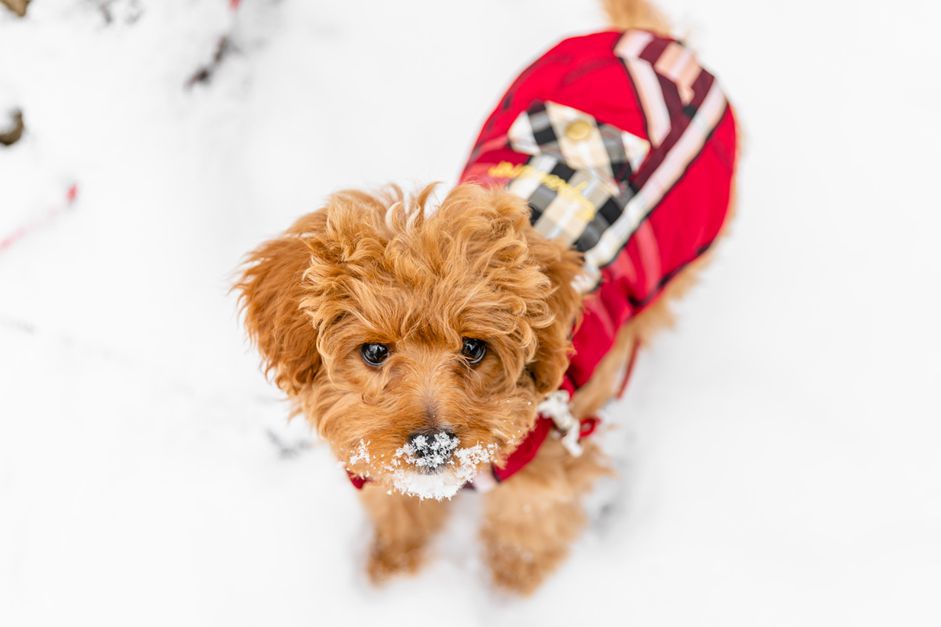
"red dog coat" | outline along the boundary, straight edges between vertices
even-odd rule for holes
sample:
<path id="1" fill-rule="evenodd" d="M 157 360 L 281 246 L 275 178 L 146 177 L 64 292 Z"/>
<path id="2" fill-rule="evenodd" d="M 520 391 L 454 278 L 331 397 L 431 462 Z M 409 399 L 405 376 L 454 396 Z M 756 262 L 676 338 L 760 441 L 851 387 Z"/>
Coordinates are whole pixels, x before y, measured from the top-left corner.
<path id="1" fill-rule="evenodd" d="M 715 240 L 728 214 L 736 150 L 736 131 L 732 111 L 714 76 L 699 65 L 692 53 L 679 42 L 641 30 L 602 32 L 564 40 L 539 58 L 516 79 L 483 126 L 460 181 L 503 187 L 529 201 L 533 226 L 546 237 L 563 240 L 584 254 L 584 271 L 576 286 L 586 293 L 582 322 L 573 338 L 575 352 L 561 387 L 568 396 L 589 380 L 622 326 L 657 297 L 671 278 L 706 251 Z M 553 427 L 553 421 L 543 415 L 503 468 L 493 467 L 493 478 L 502 481 L 530 462 Z M 595 429 L 596 420 L 587 420 L 574 435 L 583 437 Z"/>

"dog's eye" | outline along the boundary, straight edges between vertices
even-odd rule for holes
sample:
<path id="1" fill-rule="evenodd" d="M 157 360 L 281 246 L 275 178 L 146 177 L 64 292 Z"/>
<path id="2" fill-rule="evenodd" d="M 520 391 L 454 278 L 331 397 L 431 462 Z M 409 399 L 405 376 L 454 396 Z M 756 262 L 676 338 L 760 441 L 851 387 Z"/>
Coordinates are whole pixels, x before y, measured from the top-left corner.
<path id="1" fill-rule="evenodd" d="M 379 366 L 386 360 L 390 352 L 387 345 L 378 343 L 366 343 L 361 346 L 360 351 L 361 356 L 365 363 L 372 366 Z"/>
<path id="2" fill-rule="evenodd" d="M 482 340 L 470 338 L 463 338 L 462 355 L 467 358 L 468 363 L 475 365 L 479 364 L 483 359 L 487 352 L 486 344 Z"/>

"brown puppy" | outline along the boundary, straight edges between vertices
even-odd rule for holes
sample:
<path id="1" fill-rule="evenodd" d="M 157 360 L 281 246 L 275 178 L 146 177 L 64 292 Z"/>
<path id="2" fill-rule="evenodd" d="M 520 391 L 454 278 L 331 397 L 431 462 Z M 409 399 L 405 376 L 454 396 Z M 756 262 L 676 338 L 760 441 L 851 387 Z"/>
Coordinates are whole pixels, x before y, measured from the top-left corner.
<path id="1" fill-rule="evenodd" d="M 352 190 L 333 195 L 322 209 L 301 218 L 281 236 L 251 252 L 239 284 L 247 328 L 263 356 L 266 369 L 352 474 L 368 479 L 361 496 L 376 529 L 367 569 L 374 580 L 419 567 L 428 538 L 443 524 L 449 497 L 490 464 L 502 465 L 536 423 L 538 403 L 558 388 L 569 363 L 572 329 L 579 318 L 582 296 L 572 284 L 583 268 L 582 257 L 566 243 L 547 238 L 531 225 L 527 201 L 501 188 L 462 183 L 436 207 L 429 207 L 430 187 L 409 199 L 396 188 L 377 195 Z M 530 464 L 486 494 L 482 536 L 487 561 L 496 584 L 530 593 L 558 563 L 584 524 L 579 496 L 609 469 L 598 448 L 587 442 L 581 456 L 570 455 L 558 439 L 548 438 Z M 591 416 L 613 397 L 623 366 L 636 345 L 670 320 L 666 302 L 689 285 L 702 256 L 669 282 L 659 296 L 621 329 L 613 346 L 571 401 L 574 418 Z M 615 27 L 666 28 L 654 9 L 635 0 L 607 0 L 606 5 Z"/>

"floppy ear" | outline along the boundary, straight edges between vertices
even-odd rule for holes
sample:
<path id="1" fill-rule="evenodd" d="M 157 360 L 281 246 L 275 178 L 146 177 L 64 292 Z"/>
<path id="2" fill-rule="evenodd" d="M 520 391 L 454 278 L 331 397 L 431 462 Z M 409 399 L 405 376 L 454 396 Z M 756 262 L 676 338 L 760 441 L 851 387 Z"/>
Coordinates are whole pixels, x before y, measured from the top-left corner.
<path id="1" fill-rule="evenodd" d="M 573 281 L 582 270 L 581 256 L 561 241 L 547 239 L 530 226 L 526 230 L 530 256 L 539 263 L 541 270 L 549 279 L 553 289 L 546 297 L 547 308 L 555 315 L 550 324 L 536 329 L 537 343 L 535 358 L 528 368 L 538 394 L 545 395 L 557 390 L 568 367 L 572 335 L 581 313 L 582 296 L 573 286 Z"/>
<path id="2" fill-rule="evenodd" d="M 301 306 L 306 293 L 304 276 L 312 262 L 313 251 L 311 245 L 301 234 L 323 231 L 326 220 L 325 211 L 319 211 L 301 218 L 282 235 L 263 244 L 248 255 L 240 278 L 233 288 L 240 292 L 239 303 L 245 314 L 245 324 L 249 334 L 262 355 L 266 375 L 274 374 L 275 384 L 290 396 L 295 395 L 312 382 L 322 362 L 317 349 L 317 332 L 313 321 Z"/>

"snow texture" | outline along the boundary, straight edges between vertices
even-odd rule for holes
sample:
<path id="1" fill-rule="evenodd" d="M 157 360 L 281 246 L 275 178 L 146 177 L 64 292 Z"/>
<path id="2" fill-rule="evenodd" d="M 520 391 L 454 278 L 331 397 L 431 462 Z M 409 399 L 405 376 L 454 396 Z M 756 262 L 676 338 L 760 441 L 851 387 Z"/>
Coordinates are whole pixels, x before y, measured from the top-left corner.
<path id="1" fill-rule="evenodd" d="M 941 624 L 941 479 L 940 324 L 937 186 L 941 52 L 935 40 L 941 7 L 926 1 L 827 3 L 798 0 L 783 5 L 729 0 L 664 0 L 662 4 L 704 63 L 716 70 L 739 112 L 743 133 L 736 223 L 701 282 L 677 308 L 678 327 L 642 349 L 627 398 L 610 408 L 604 436 L 617 445 L 620 478 L 589 498 L 593 521 L 560 569 L 532 598 L 516 601 L 491 591 L 478 551 L 481 494 L 464 490 L 452 499 L 450 519 L 422 573 L 375 590 L 363 580 L 368 524 L 355 492 L 327 449 L 262 377 L 227 290 L 242 255 L 338 189 L 397 182 L 409 189 L 436 179 L 453 184 L 480 124 L 510 80 L 536 55 L 563 36 L 604 27 L 595 0 L 366 1 L 244 0 L 234 16 L 227 0 L 114 0 L 109 21 L 89 0 L 34 0 L 24 20 L 0 8 L 0 108 L 21 107 L 28 130 L 16 146 L 0 149 L 0 239 L 25 224 L 41 225 L 0 253 L 0 626 L 410 625 L 446 621 L 450 627 L 519 625 L 930 626 Z M 224 36 L 234 43 L 205 82 L 186 84 L 215 57 Z M 79 194 L 69 210 L 57 211 L 74 182 Z"/>
<path id="2" fill-rule="evenodd" d="M 563 445 L 570 454 L 576 457 L 582 455 L 583 449 L 579 442 L 580 434 L 580 424 L 571 412 L 568 393 L 561 389 L 551 393 L 538 405 L 537 410 L 540 415 L 551 418 L 555 427 L 554 434 L 560 436 Z"/>
<path id="3" fill-rule="evenodd" d="M 430 470 L 441 466 L 451 460 L 452 454 L 460 442 L 458 438 L 439 431 L 431 438 L 425 435 L 419 435 L 396 451 L 395 456 L 422 470 Z"/>
<path id="4" fill-rule="evenodd" d="M 484 446 L 478 443 L 470 447 L 459 448 L 459 438 L 442 433 L 438 433 L 431 439 L 421 435 L 397 450 L 391 464 L 385 468 L 391 475 L 394 488 L 399 492 L 423 499 L 450 499 L 467 483 L 473 480 L 482 466 L 490 462 L 495 451 L 495 445 Z M 431 474 L 431 469 L 439 469 Z"/>
<path id="5" fill-rule="evenodd" d="M 372 458 L 369 452 L 367 442 L 361 439 L 358 444 L 356 451 L 349 456 L 348 463 L 351 467 L 352 466 L 360 462 L 366 463 L 366 464 L 370 463 Z"/>

